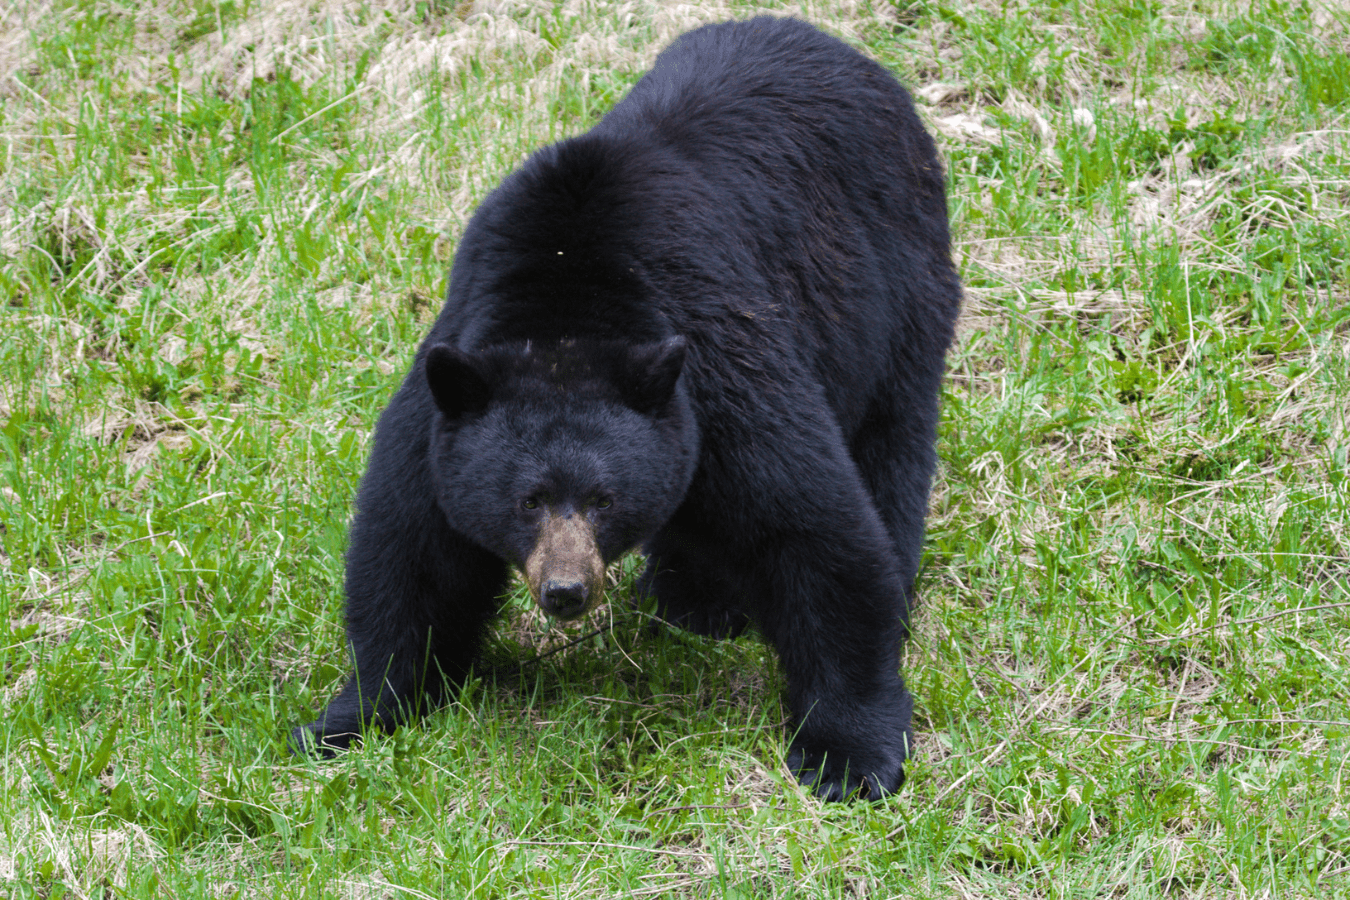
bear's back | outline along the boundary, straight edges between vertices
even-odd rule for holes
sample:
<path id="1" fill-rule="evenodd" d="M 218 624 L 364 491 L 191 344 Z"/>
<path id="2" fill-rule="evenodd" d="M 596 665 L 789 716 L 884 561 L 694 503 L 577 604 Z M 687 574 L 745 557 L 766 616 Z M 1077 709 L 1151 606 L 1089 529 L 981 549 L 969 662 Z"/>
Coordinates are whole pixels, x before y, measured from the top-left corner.
<path id="1" fill-rule="evenodd" d="M 650 341 L 681 333 L 693 344 L 692 374 L 719 365 L 718 389 L 743 378 L 777 386 L 805 376 L 820 385 L 848 431 L 903 358 L 939 369 L 942 357 L 917 345 L 946 346 L 959 303 L 960 287 L 950 259 L 943 172 L 934 147 L 903 88 L 890 74 L 843 43 L 796 19 L 759 18 L 704 27 L 677 39 L 627 96 L 589 132 L 539 150 L 475 214 L 457 253 L 446 309 L 431 338 L 469 348 L 516 341 L 554 341 L 565 338 Z"/>
<path id="2" fill-rule="evenodd" d="M 590 134 L 632 140 L 648 137 L 698 166 L 701 175 L 726 185 L 744 184 L 744 177 L 793 178 L 798 185 L 807 172 L 828 177 L 831 189 L 868 196 L 868 203 L 877 201 L 876 187 L 892 194 L 903 193 L 908 204 L 942 220 L 923 229 L 939 244 L 947 246 L 944 182 L 935 147 L 916 114 L 908 94 L 886 70 L 842 42 L 795 18 L 761 18 L 706 26 L 681 36 L 657 58 L 655 65 Z"/>

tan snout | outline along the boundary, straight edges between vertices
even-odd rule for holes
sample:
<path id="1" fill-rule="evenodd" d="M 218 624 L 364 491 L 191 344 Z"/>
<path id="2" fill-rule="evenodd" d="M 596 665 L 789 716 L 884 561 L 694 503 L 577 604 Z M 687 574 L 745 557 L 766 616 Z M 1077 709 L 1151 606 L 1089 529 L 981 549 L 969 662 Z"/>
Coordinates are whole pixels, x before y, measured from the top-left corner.
<path id="1" fill-rule="evenodd" d="M 540 526 L 536 545 L 524 564 L 524 574 L 532 596 L 544 612 L 564 620 L 578 618 L 595 608 L 603 597 L 605 582 L 605 567 L 597 546 L 591 524 L 583 515 L 575 513 L 560 515 L 551 510 Z"/>

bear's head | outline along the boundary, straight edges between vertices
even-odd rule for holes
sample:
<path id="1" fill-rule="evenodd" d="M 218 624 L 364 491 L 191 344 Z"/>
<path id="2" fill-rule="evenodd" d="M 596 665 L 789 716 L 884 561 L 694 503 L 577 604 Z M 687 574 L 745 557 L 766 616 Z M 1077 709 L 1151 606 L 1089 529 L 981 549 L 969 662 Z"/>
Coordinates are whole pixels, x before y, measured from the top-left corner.
<path id="1" fill-rule="evenodd" d="M 687 352 L 683 337 L 652 343 L 564 340 L 548 345 L 525 341 L 468 352 L 443 344 L 430 347 L 425 356 L 426 380 L 438 410 L 431 455 L 437 499 L 452 528 L 520 568 L 538 605 L 547 613 L 566 620 L 593 610 L 603 595 L 606 565 L 649 538 L 673 515 L 689 487 L 698 459 L 698 431 L 681 377 Z"/>

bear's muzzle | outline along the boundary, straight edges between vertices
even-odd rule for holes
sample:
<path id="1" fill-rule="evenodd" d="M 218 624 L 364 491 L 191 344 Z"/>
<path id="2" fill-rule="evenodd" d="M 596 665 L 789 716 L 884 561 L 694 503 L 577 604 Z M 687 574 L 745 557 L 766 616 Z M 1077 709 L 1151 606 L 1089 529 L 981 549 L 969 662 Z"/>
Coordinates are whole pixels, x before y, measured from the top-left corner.
<path id="1" fill-rule="evenodd" d="M 573 511 L 559 513 L 551 508 L 540 526 L 534 548 L 525 562 L 524 573 L 532 596 L 545 613 L 563 620 L 575 619 L 593 610 L 603 597 L 605 584 L 605 567 L 596 543 L 592 525 L 584 515 Z"/>

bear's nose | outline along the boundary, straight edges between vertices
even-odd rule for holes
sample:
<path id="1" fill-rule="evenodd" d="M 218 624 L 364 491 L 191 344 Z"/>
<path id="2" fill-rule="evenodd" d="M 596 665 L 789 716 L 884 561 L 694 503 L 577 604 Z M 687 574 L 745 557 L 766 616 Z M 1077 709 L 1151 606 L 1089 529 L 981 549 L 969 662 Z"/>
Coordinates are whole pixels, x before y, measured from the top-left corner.
<path id="1" fill-rule="evenodd" d="M 587 599 L 587 587 L 583 581 L 565 581 L 549 580 L 541 593 L 540 604 L 545 612 L 561 619 L 572 619 L 585 611 Z"/>

